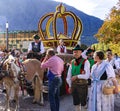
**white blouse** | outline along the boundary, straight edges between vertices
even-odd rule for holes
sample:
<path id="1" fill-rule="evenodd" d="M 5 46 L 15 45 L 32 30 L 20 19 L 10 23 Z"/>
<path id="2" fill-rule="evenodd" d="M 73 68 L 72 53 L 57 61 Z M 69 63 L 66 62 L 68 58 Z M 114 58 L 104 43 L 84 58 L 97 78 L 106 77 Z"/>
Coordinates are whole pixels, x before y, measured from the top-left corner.
<path id="1" fill-rule="evenodd" d="M 64 53 L 67 53 L 66 46 L 60 46 L 60 44 L 57 48 L 57 53 L 60 54 L 61 54 L 61 47 L 65 48 L 64 49 Z"/>
<path id="2" fill-rule="evenodd" d="M 113 66 L 115 65 L 116 69 L 120 69 L 119 61 L 114 59 L 114 58 L 109 61 L 108 59 L 104 60 L 108 62 Z"/>
<path id="3" fill-rule="evenodd" d="M 105 69 L 107 76 L 107 78 L 114 77 L 115 77 L 115 73 L 113 68 L 112 65 L 104 60 L 103 60 L 101 64 L 97 65 L 97 63 L 92 66 L 91 73 L 91 77 L 93 73 L 93 70 L 96 77 L 97 75 L 98 77 L 99 72 L 102 70 L 106 63 L 107 65 Z"/>

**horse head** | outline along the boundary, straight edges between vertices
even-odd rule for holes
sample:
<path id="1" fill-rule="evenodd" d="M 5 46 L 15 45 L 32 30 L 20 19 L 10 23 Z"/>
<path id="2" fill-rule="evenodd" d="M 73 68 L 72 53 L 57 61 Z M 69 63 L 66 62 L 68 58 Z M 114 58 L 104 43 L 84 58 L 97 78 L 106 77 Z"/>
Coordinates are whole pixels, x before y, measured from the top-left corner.
<path id="1" fill-rule="evenodd" d="M 10 56 L 4 61 L 3 68 L 5 70 L 8 72 L 10 77 L 14 77 L 12 78 L 16 81 L 18 81 L 18 79 L 17 78 L 20 71 L 20 67 L 17 66 L 15 62 L 16 62 L 16 60 L 12 55 L 8 55 Z"/>
<path id="2" fill-rule="evenodd" d="M 10 64 L 6 62 L 4 62 L 1 68 L 0 73 L 0 80 L 4 77 L 9 75 L 9 72 Z"/>

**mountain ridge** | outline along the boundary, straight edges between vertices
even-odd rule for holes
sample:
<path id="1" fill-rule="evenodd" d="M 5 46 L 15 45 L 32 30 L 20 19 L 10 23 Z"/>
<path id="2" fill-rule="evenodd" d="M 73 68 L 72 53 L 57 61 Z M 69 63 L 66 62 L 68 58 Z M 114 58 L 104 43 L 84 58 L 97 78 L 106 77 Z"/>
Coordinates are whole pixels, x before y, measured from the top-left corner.
<path id="1" fill-rule="evenodd" d="M 9 24 L 9 31 L 22 30 L 22 31 L 27 30 L 38 30 L 38 23 L 41 17 L 45 14 L 51 12 L 55 12 L 55 9 L 58 4 L 60 4 L 61 3 L 49 0 L 21 0 L 17 0 L 13 2 L 13 0 L 3 0 L 5 1 L 0 1 L 0 31 L 6 31 L 5 24 L 7 20 Z M 94 39 L 94 34 L 96 34 L 99 28 L 102 26 L 103 22 L 102 20 L 96 17 L 88 15 L 83 12 L 78 10 L 73 7 L 69 6 L 65 4 L 63 4 L 66 8 L 67 11 L 71 11 L 77 15 L 81 20 L 83 25 L 82 37 L 82 43 L 84 43 L 88 45 L 92 44 L 92 41 L 95 42 L 97 42 L 95 38 Z M 86 41 L 85 38 L 85 37 L 89 37 L 93 39 L 90 40 L 92 40 L 91 42 L 87 39 Z M 69 28 L 72 28 L 72 26 L 71 24 Z M 5 5 L 8 4 L 7 6 Z M 60 27 L 62 27 L 61 25 Z M 87 40 L 88 42 L 86 42 Z M 90 43 L 88 43 L 89 41 Z"/>

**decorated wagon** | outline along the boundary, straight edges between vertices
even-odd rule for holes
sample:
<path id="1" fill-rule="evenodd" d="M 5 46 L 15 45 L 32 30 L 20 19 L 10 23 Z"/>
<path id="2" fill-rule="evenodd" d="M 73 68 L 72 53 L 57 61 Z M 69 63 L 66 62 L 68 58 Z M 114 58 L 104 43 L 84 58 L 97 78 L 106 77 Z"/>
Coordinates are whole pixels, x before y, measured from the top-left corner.
<path id="1" fill-rule="evenodd" d="M 67 11 L 63 4 L 59 4 L 56 8 L 56 11 L 54 12 L 47 13 L 40 18 L 38 25 L 38 34 L 41 38 L 42 41 L 46 49 L 50 48 L 54 48 L 56 51 L 56 49 L 59 44 L 59 40 L 62 39 L 64 41 L 64 45 L 65 45 L 67 49 L 67 53 L 63 54 L 56 54 L 63 59 L 65 63 L 65 67 L 64 71 L 62 75 L 63 83 L 61 90 L 62 90 L 61 93 L 63 94 L 67 93 L 66 90 L 66 85 L 67 87 L 65 80 L 66 82 L 66 77 L 68 65 L 73 58 L 72 54 L 72 50 L 75 45 L 79 43 L 80 43 L 80 38 L 82 31 L 82 23 L 80 19 L 71 11 Z M 73 27 L 71 31 L 68 31 L 71 26 Z M 59 29 L 60 24 L 62 26 L 62 30 Z M 70 21 L 71 18 L 72 23 L 68 21 Z"/>

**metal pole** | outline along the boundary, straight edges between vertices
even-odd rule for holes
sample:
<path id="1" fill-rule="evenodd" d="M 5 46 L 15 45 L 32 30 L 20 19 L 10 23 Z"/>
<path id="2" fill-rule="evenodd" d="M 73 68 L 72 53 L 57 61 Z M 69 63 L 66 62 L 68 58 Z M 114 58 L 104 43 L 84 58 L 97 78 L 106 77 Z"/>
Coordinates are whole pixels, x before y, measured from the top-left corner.
<path id="1" fill-rule="evenodd" d="M 6 22 L 6 49 L 8 50 L 9 49 L 8 46 L 8 22 Z"/>

